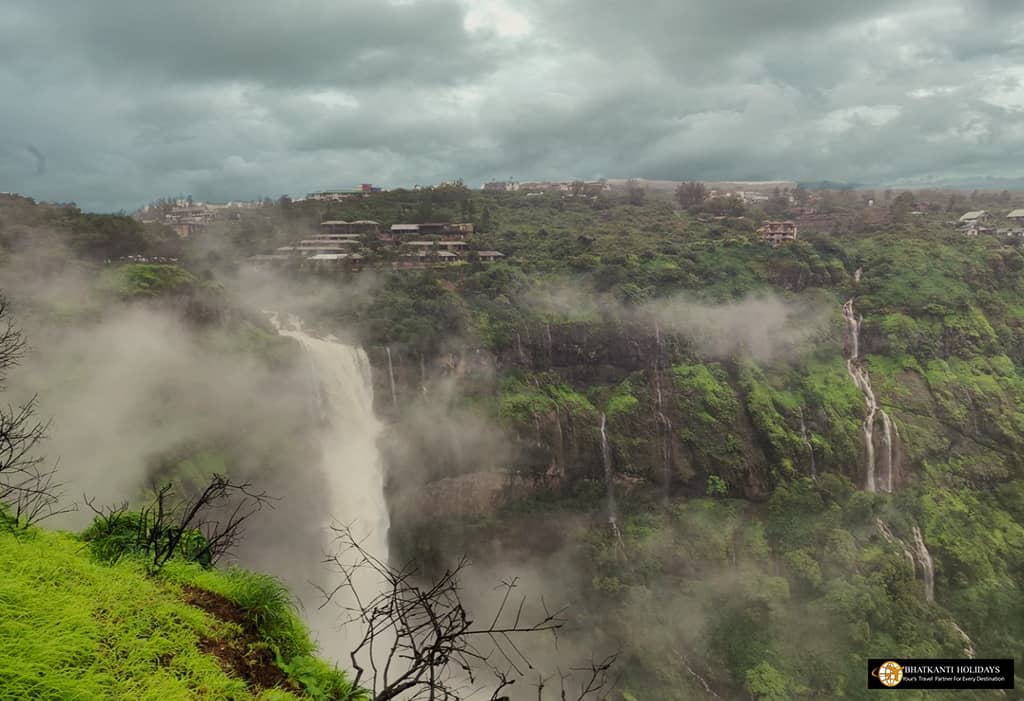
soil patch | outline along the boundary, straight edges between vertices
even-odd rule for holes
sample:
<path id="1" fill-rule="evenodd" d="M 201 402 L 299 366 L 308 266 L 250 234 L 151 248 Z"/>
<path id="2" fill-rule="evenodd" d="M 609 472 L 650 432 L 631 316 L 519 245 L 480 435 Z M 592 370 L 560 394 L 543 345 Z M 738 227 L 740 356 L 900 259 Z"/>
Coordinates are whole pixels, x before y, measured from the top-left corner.
<path id="1" fill-rule="evenodd" d="M 184 586 L 184 599 L 188 604 L 198 607 L 220 620 L 240 626 L 243 633 L 226 639 L 217 640 L 204 637 L 200 639 L 200 650 L 217 658 L 223 669 L 243 679 L 251 686 L 261 689 L 279 688 L 301 693 L 301 689 L 276 665 L 273 652 L 259 637 L 251 619 L 243 609 L 224 597 L 208 591 L 189 586 Z"/>

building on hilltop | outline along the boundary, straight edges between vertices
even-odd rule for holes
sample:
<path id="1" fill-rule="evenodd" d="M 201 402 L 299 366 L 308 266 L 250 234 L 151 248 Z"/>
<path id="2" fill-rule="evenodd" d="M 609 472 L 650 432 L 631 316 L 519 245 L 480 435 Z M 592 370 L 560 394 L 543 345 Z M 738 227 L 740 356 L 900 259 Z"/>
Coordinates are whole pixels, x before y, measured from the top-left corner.
<path id="1" fill-rule="evenodd" d="M 968 212 L 961 216 L 958 221 L 958 227 L 961 232 L 968 236 L 976 236 L 980 234 L 985 234 L 994 233 L 995 229 L 990 224 L 991 218 L 988 212 L 984 210 L 977 210 Z"/>
<path id="2" fill-rule="evenodd" d="M 958 222 L 961 227 L 978 224 L 979 225 L 987 224 L 990 219 L 990 216 L 986 210 L 978 210 L 976 211 L 970 211 L 964 214 L 959 218 Z"/>
<path id="3" fill-rule="evenodd" d="M 773 246 L 777 246 L 783 243 L 797 240 L 797 224 L 792 221 L 765 221 L 757 231 L 762 241 L 769 243 Z"/>
<path id="4" fill-rule="evenodd" d="M 481 189 L 485 191 L 498 192 L 509 192 L 519 190 L 519 183 L 510 180 L 508 181 L 491 181 L 483 184 Z"/>
<path id="5" fill-rule="evenodd" d="M 368 220 L 360 220 L 349 222 L 342 220 L 329 220 L 320 223 L 320 230 L 322 234 L 380 235 L 380 226 L 379 222 Z"/>
<path id="6" fill-rule="evenodd" d="M 394 224 L 386 234 L 381 235 L 382 240 L 394 242 L 400 242 L 411 236 L 445 236 L 457 239 L 463 239 L 474 233 L 474 225 L 470 223 L 438 223 L 409 224 Z"/>

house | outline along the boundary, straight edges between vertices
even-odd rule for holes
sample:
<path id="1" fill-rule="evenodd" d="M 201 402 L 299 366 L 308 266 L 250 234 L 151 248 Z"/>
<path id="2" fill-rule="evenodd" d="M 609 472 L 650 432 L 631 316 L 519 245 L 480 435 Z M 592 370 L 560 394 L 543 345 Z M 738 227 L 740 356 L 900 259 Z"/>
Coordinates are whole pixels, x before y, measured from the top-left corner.
<path id="1" fill-rule="evenodd" d="M 515 191 L 519 189 L 519 184 L 510 180 L 508 181 L 491 181 L 483 184 L 482 191 L 501 192 Z"/>
<path id="2" fill-rule="evenodd" d="M 792 221 L 767 221 L 758 229 L 758 233 L 762 240 L 774 246 L 777 246 L 785 242 L 794 241 L 797 239 L 797 224 Z"/>
<path id="3" fill-rule="evenodd" d="M 987 234 L 994 233 L 995 229 L 989 225 L 991 218 L 989 214 L 985 210 L 969 211 L 961 216 L 958 221 L 958 227 L 961 232 L 968 236 L 976 236 L 980 234 Z"/>
<path id="4" fill-rule="evenodd" d="M 364 258 L 361 254 L 355 253 L 320 253 L 312 256 L 306 259 L 305 265 L 314 270 L 320 271 L 361 270 Z"/>
<path id="5" fill-rule="evenodd" d="M 409 236 L 447 236 L 460 239 L 472 234 L 474 230 L 474 225 L 470 223 L 462 223 L 432 222 L 434 223 L 410 224 L 395 224 L 391 226 L 388 234 L 381 236 L 382 240 L 397 242 Z"/>
<path id="6" fill-rule="evenodd" d="M 1015 209 L 1007 214 L 1006 218 L 1015 224 L 1019 226 L 1024 225 L 1024 209 Z"/>
<path id="7" fill-rule="evenodd" d="M 454 241 L 410 241 L 405 243 L 404 246 L 412 247 L 418 250 L 433 250 L 431 249 L 443 250 L 457 254 L 466 249 L 467 244 L 463 241 L 456 240 Z"/>
<path id="8" fill-rule="evenodd" d="M 486 250 L 477 252 L 478 259 L 482 263 L 489 263 L 497 261 L 500 258 L 504 257 L 503 253 L 496 251 Z"/>
<path id="9" fill-rule="evenodd" d="M 988 213 L 984 210 L 979 210 L 975 211 L 970 211 L 964 214 L 959 218 L 958 223 L 961 228 L 974 225 L 983 225 L 987 223 L 990 218 Z"/>
<path id="10" fill-rule="evenodd" d="M 322 234 L 340 234 L 363 235 L 379 235 L 380 223 L 370 220 L 358 220 L 353 222 L 349 222 L 342 220 L 329 220 L 320 223 L 320 230 Z"/>

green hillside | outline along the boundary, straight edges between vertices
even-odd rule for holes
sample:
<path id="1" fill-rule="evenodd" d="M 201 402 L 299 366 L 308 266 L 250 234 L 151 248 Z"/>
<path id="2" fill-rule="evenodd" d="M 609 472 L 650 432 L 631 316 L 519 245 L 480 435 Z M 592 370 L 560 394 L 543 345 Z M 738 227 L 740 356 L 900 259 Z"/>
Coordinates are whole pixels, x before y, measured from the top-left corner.
<path id="1" fill-rule="evenodd" d="M 341 675 L 313 657 L 313 645 L 274 580 L 239 570 L 215 571 L 172 560 L 160 574 L 151 576 L 142 562 L 126 558 L 108 566 L 95 560 L 87 543 L 71 533 L 32 530 L 25 533 L 0 532 L 0 682 L 0 698 L 62 701 L 108 699 L 163 701 L 184 699 L 283 701 L 287 699 L 358 699 Z"/>

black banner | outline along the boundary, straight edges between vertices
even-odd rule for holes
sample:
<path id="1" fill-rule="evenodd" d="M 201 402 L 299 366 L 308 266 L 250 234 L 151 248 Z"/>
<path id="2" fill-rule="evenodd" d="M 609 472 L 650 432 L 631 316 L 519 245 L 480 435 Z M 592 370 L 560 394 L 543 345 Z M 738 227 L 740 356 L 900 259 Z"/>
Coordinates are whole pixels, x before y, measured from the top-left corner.
<path id="1" fill-rule="evenodd" d="M 868 689 L 1014 689 L 1014 659 L 931 659 L 877 658 L 868 660 Z"/>

